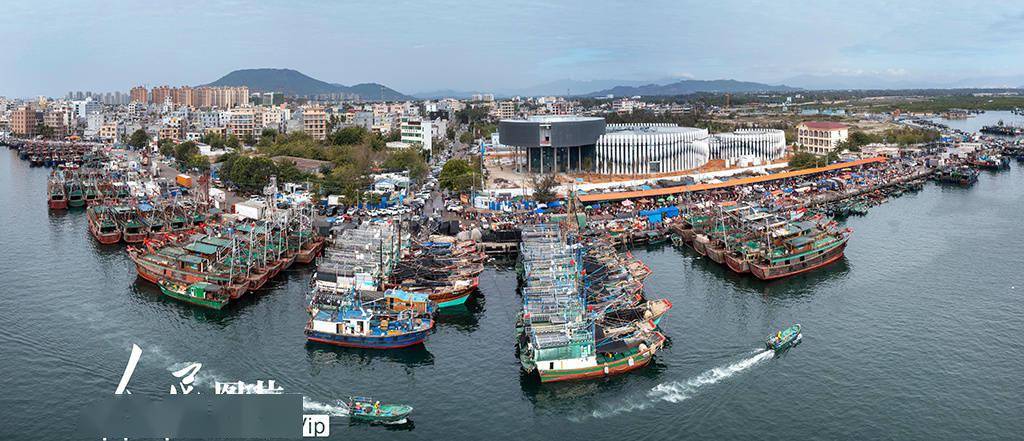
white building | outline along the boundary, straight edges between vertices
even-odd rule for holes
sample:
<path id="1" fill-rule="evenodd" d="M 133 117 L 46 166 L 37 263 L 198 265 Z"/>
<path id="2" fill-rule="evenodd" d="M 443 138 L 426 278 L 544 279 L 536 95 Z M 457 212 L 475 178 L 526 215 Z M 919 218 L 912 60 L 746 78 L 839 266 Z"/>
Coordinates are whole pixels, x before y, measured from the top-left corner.
<path id="1" fill-rule="evenodd" d="M 431 128 L 432 124 L 431 121 L 426 121 L 416 118 L 402 118 L 400 129 L 401 135 L 401 141 L 413 145 L 419 145 L 422 150 L 430 151 L 432 148 L 432 141 L 433 133 Z"/>
<path id="2" fill-rule="evenodd" d="M 708 162 L 710 155 L 707 130 L 703 129 L 677 126 L 670 124 L 608 124 L 606 128 L 606 133 L 597 140 L 596 149 L 597 173 L 608 174 L 632 174 L 636 175 L 673 172 L 697 168 Z"/>

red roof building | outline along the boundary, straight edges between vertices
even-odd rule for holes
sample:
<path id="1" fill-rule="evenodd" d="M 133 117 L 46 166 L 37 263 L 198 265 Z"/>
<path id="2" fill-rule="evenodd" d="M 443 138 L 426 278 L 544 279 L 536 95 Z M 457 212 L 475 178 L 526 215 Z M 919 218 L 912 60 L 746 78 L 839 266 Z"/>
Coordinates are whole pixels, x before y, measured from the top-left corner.
<path id="1" fill-rule="evenodd" d="M 846 124 L 834 122 L 805 121 L 796 126 L 797 132 L 797 141 L 796 145 L 798 150 L 821 155 L 825 155 L 834 151 L 838 148 L 839 143 L 847 140 L 849 128 Z"/>

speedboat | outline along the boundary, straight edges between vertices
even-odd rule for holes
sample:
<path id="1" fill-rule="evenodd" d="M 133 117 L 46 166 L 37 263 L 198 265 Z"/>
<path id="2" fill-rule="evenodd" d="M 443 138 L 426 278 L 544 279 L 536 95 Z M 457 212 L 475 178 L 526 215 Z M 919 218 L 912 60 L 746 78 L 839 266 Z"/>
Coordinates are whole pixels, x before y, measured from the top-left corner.
<path id="1" fill-rule="evenodd" d="M 798 344 L 802 339 L 801 326 L 800 324 L 796 324 L 786 329 L 769 336 L 765 339 L 766 349 L 772 350 L 777 353 Z"/>

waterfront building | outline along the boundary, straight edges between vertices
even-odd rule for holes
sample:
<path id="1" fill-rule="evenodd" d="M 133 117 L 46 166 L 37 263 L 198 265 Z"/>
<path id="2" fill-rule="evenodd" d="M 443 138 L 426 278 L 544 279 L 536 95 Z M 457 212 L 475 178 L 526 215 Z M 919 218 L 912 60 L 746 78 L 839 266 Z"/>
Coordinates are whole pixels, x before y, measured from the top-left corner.
<path id="1" fill-rule="evenodd" d="M 500 120 L 499 125 L 500 137 L 503 144 L 512 146 L 526 155 L 527 170 L 532 173 L 590 172 L 596 171 L 596 145 L 598 140 L 605 132 L 605 119 L 597 117 L 563 116 L 532 116 L 527 119 L 519 120 Z"/>
<path id="2" fill-rule="evenodd" d="M 611 124 L 607 126 L 607 132 L 598 139 L 596 147 L 597 172 L 602 174 L 633 175 L 674 172 L 700 167 L 708 162 L 710 155 L 707 129 L 684 127 L 669 124 Z"/>
<path id="3" fill-rule="evenodd" d="M 10 130 L 12 134 L 29 137 L 36 135 L 41 116 L 38 111 L 28 106 L 23 106 L 11 112 L 10 123 Z"/>
<path id="4" fill-rule="evenodd" d="M 427 151 L 431 151 L 432 147 L 432 139 L 433 135 L 431 127 L 431 121 L 423 120 L 416 118 L 406 117 L 401 119 L 400 131 L 401 137 L 401 142 L 417 146 L 423 150 Z"/>
<path id="5" fill-rule="evenodd" d="M 66 121 L 67 113 L 61 110 L 52 110 L 44 113 L 43 118 L 43 124 L 53 130 L 53 136 L 57 138 L 62 138 L 68 135 L 68 125 Z"/>
<path id="6" fill-rule="evenodd" d="M 326 114 L 323 107 L 317 106 L 307 106 L 302 108 L 302 124 L 303 130 L 313 138 L 317 140 L 325 140 L 327 135 L 326 126 Z"/>
<path id="7" fill-rule="evenodd" d="M 839 143 L 848 140 L 848 126 L 843 123 L 809 121 L 802 122 L 796 126 L 797 134 L 797 146 L 802 151 L 822 155 L 830 153 L 837 149 Z"/>
<path id="8" fill-rule="evenodd" d="M 603 118 L 586 118 L 574 116 L 533 116 L 525 120 L 503 120 L 499 123 L 500 143 L 526 154 L 527 171 L 534 173 L 569 172 L 597 173 L 613 175 L 639 175 L 677 172 L 699 168 L 713 159 L 727 160 L 745 158 L 752 162 L 773 161 L 782 158 L 786 151 L 784 131 L 771 129 L 741 129 L 731 133 L 711 134 L 705 129 L 678 126 L 667 123 L 613 124 L 605 126 Z"/>
<path id="9" fill-rule="evenodd" d="M 773 161 L 784 157 L 786 151 L 785 132 L 777 129 L 740 129 L 730 133 L 723 133 L 715 134 L 709 137 L 709 143 L 711 159 L 755 158 L 765 161 Z"/>

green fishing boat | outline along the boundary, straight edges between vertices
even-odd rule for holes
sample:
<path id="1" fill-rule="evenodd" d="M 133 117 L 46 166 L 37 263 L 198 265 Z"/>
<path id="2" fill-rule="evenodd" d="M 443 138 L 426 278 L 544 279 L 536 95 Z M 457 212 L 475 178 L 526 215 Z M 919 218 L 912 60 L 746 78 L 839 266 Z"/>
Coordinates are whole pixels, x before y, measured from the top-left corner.
<path id="1" fill-rule="evenodd" d="M 189 285 L 183 285 L 171 283 L 163 280 L 159 284 L 162 293 L 172 298 L 204 307 L 218 310 L 228 303 L 230 297 L 225 293 L 221 291 L 219 286 L 207 283 L 197 283 Z"/>
<path id="2" fill-rule="evenodd" d="M 395 423 L 400 422 L 406 419 L 413 409 L 411 406 L 398 404 L 383 404 L 368 397 L 351 397 L 347 403 L 350 419 L 372 422 L 389 423 Z"/>
<path id="3" fill-rule="evenodd" d="M 796 345 L 802 340 L 801 326 L 800 324 L 796 324 L 788 328 L 773 335 L 768 336 L 765 341 L 766 349 L 779 352 Z"/>

